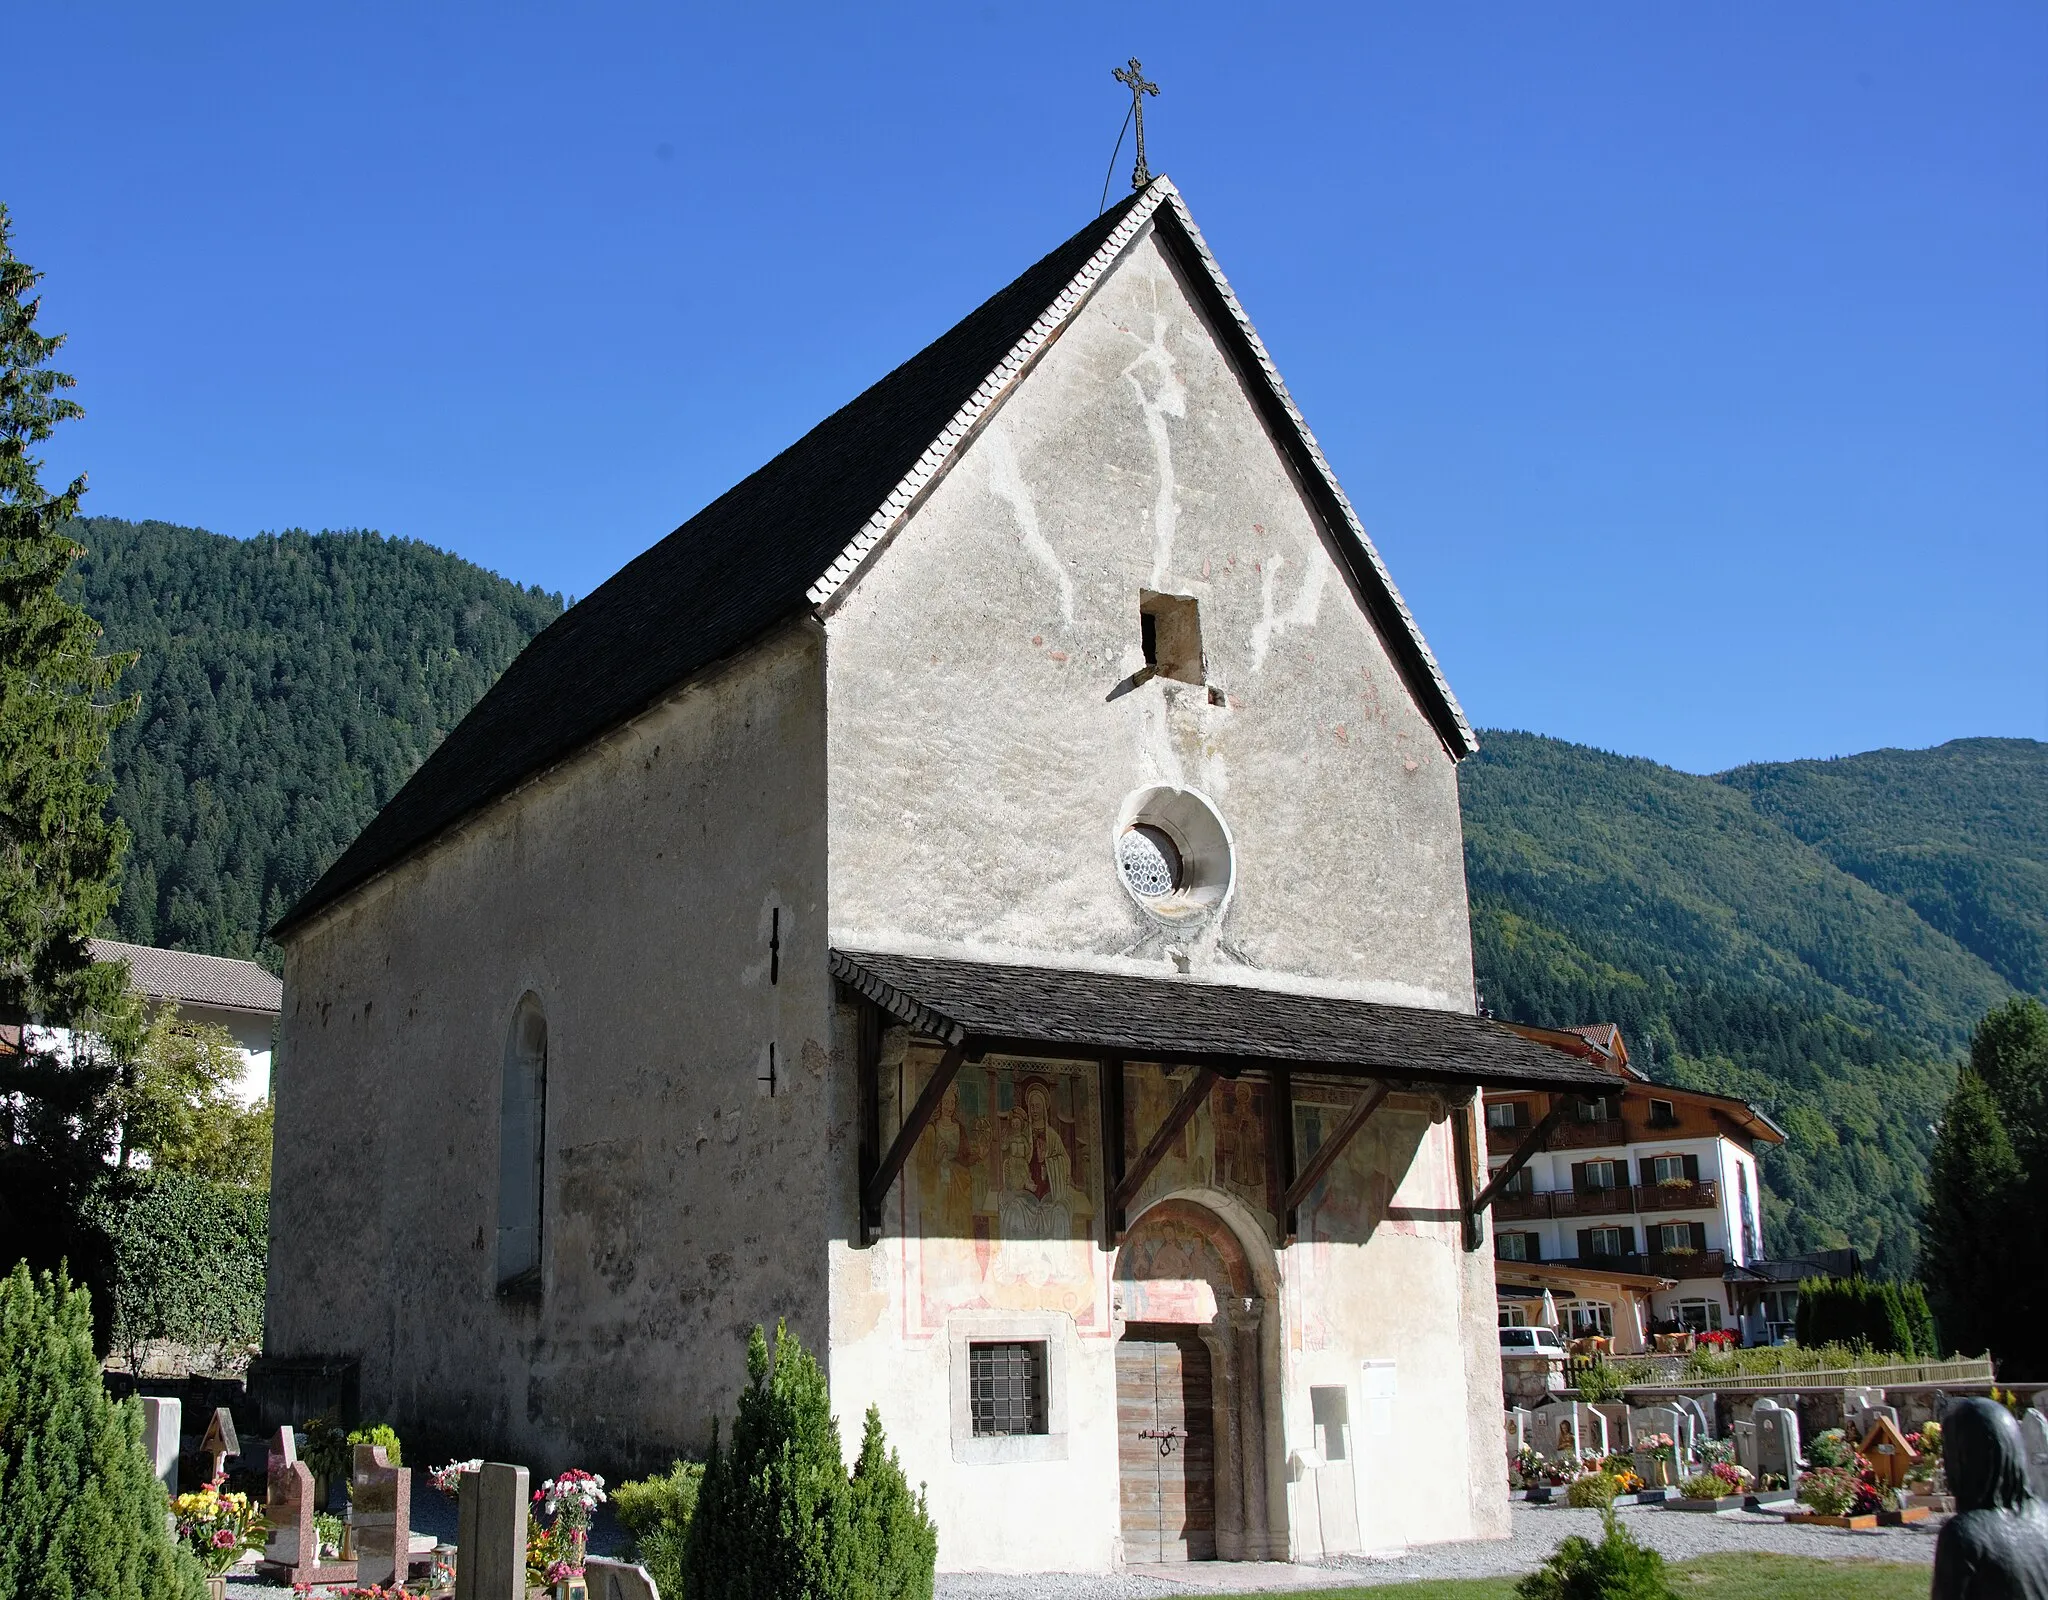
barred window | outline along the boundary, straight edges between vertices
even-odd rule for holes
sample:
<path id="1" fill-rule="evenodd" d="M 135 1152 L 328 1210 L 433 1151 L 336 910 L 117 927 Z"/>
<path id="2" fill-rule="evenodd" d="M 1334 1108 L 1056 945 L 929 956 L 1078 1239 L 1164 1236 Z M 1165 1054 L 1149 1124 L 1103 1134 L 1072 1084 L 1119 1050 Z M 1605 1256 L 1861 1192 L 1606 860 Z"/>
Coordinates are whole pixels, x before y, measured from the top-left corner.
<path id="1" fill-rule="evenodd" d="M 1047 1435 L 1047 1356 L 1044 1342 L 970 1343 L 969 1348 L 969 1397 L 974 1436 Z"/>

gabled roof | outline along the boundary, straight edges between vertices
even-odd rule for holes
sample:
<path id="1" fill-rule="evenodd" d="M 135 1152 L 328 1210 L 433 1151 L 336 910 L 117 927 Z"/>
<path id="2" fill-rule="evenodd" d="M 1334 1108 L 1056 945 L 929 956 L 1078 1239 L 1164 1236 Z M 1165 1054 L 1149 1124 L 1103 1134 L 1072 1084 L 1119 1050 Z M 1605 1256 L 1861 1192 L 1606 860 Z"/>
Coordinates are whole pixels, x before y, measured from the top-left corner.
<path id="1" fill-rule="evenodd" d="M 274 1016 L 281 1012 L 282 987 L 279 979 L 252 961 L 149 947 L 95 938 L 90 944 L 96 962 L 127 961 L 130 971 L 130 988 L 148 998 Z"/>
<path id="2" fill-rule="evenodd" d="M 1498 1023 L 1461 1012 L 1368 1002 L 1182 978 L 1003 964 L 834 949 L 830 958 L 832 975 L 911 1027 L 947 1043 L 1085 1057 L 1110 1056 L 1180 1065 L 1216 1065 L 1222 1070 L 1271 1065 L 1339 1076 L 1374 1074 L 1446 1083 L 1541 1087 L 1562 1091 L 1604 1087 L 1610 1081 L 1603 1072 L 1527 1042 Z"/>
<path id="3" fill-rule="evenodd" d="M 1421 708 L 1455 759 L 1477 750 L 1476 739 L 1398 592 L 1172 184 L 1162 177 L 1095 219 L 955 326 L 625 567 L 541 633 L 273 931 L 283 934 L 482 807 L 655 704 L 691 675 L 738 652 L 780 624 L 830 606 L 914 508 L 1017 380 L 1059 334 L 1125 249 L 1151 225 L 1183 270 L 1202 309 L 1239 366 L 1251 397 L 1331 535 L 1335 554 Z"/>

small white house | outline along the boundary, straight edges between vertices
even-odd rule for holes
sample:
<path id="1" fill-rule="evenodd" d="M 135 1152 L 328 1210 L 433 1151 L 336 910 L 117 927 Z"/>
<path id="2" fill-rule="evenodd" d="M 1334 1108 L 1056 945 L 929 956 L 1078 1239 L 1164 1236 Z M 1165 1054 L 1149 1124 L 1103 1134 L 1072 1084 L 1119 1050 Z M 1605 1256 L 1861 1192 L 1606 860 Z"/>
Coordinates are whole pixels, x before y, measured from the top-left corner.
<path id="1" fill-rule="evenodd" d="M 94 939 L 91 951 L 98 962 L 127 961 L 131 989 L 145 998 L 152 1016 L 164 1004 L 175 1004 L 184 1020 L 224 1026 L 234 1038 L 244 1059 L 238 1094 L 246 1105 L 268 1097 L 273 1036 L 282 1004 L 282 981 L 252 961 Z"/>

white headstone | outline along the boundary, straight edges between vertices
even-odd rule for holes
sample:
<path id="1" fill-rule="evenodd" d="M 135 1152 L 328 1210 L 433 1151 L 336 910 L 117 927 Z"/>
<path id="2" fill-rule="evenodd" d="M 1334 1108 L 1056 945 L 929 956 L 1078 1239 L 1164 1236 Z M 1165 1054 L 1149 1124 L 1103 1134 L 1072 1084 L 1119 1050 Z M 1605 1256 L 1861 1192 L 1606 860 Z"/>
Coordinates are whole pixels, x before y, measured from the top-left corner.
<path id="1" fill-rule="evenodd" d="M 600 1557 L 587 1557 L 586 1562 L 586 1578 L 589 1600 L 659 1600 L 658 1590 L 646 1567 Z"/>
<path id="2" fill-rule="evenodd" d="M 1593 1402 L 1593 1408 L 1605 1419 L 1610 1451 L 1628 1451 L 1632 1446 L 1632 1435 L 1630 1427 L 1630 1408 L 1624 1401 Z"/>
<path id="3" fill-rule="evenodd" d="M 1758 1473 L 1783 1476 L 1787 1487 L 1796 1491 L 1799 1479 L 1800 1438 L 1797 1412 L 1769 1400 L 1758 1402 L 1754 1416 L 1757 1435 Z"/>
<path id="4" fill-rule="evenodd" d="M 2048 1417 L 2038 1405 L 2029 1408 L 2019 1422 L 2029 1488 L 2037 1501 L 2048 1502 Z"/>
<path id="5" fill-rule="evenodd" d="M 1603 1456 L 1610 1452 L 1606 1418 L 1592 1406 L 1575 1399 L 1559 1397 L 1545 1402 L 1530 1413 L 1532 1442 L 1541 1454 L 1553 1458 L 1568 1453 Z"/>
<path id="6" fill-rule="evenodd" d="M 169 1495 L 175 1497 L 178 1492 L 178 1472 L 182 1409 L 182 1402 L 178 1398 L 142 1397 L 144 1443 L 150 1459 L 153 1473 L 164 1485 Z"/>
<path id="7" fill-rule="evenodd" d="M 1506 1410 L 1504 1419 L 1506 1452 L 1511 1459 L 1519 1455 L 1522 1449 L 1530 1443 L 1531 1412 L 1521 1407 L 1511 1407 Z"/>

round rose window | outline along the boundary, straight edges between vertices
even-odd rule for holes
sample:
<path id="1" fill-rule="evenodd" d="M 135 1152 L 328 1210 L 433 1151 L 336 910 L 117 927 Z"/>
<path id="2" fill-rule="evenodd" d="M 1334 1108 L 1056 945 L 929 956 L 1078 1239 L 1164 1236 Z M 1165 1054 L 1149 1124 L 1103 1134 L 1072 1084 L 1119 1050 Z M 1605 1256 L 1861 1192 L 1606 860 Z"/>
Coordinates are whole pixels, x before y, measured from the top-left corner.
<path id="1" fill-rule="evenodd" d="M 1125 830 L 1119 844 L 1119 865 L 1124 880 L 1131 893 L 1143 900 L 1159 900 L 1180 888 L 1182 871 L 1180 853 L 1169 835 L 1159 827 L 1139 822 Z"/>

